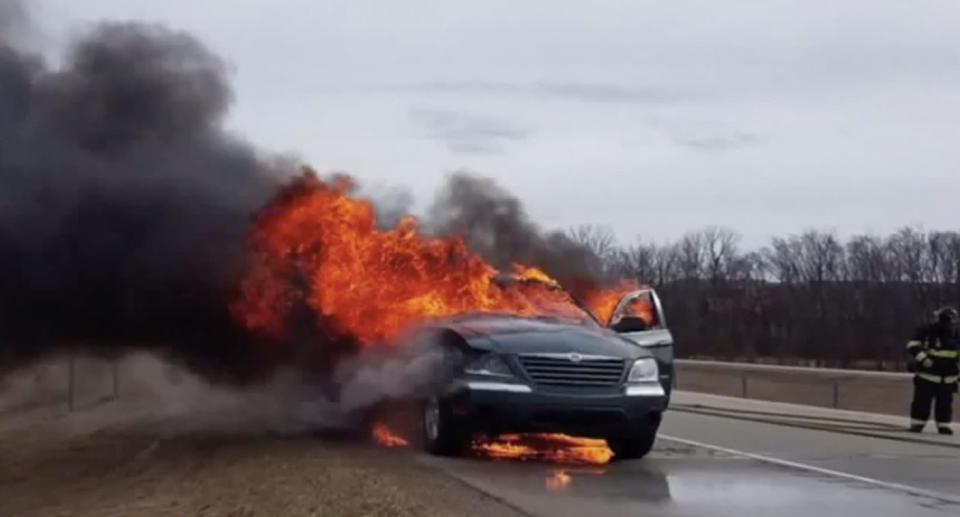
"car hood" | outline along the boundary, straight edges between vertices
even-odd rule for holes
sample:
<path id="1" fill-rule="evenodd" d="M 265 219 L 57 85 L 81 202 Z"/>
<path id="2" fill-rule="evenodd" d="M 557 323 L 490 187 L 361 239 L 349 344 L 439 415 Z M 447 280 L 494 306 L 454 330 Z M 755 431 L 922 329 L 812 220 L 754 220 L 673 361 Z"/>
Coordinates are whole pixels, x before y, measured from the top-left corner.
<path id="1" fill-rule="evenodd" d="M 653 329 L 651 330 L 626 333 L 622 334 L 622 337 L 644 347 L 652 347 L 673 345 L 673 337 L 669 330 L 665 329 Z"/>
<path id="2" fill-rule="evenodd" d="M 469 343 L 477 348 L 486 349 L 500 353 L 519 354 L 546 353 L 569 353 L 574 352 L 586 355 L 599 355 L 632 359 L 650 356 L 650 352 L 610 331 L 599 327 L 590 327 L 567 323 L 557 320 L 511 317 L 482 316 L 472 319 L 461 319 L 447 325 L 455 330 L 467 339 Z"/>

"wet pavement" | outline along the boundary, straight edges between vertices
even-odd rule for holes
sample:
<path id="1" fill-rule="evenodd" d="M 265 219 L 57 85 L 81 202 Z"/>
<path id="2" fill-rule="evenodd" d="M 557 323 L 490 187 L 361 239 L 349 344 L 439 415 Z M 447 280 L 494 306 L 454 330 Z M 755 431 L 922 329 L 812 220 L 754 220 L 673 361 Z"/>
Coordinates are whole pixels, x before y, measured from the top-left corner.
<path id="1" fill-rule="evenodd" d="M 960 515 L 960 452 L 959 443 L 931 444 L 847 434 L 837 432 L 726 418 L 721 416 L 671 411 L 663 423 L 663 435 L 653 452 L 644 460 L 617 462 L 599 468 L 476 459 L 448 459 L 420 456 L 420 460 L 529 514 L 554 517 L 579 516 L 775 516 L 914 517 Z"/>

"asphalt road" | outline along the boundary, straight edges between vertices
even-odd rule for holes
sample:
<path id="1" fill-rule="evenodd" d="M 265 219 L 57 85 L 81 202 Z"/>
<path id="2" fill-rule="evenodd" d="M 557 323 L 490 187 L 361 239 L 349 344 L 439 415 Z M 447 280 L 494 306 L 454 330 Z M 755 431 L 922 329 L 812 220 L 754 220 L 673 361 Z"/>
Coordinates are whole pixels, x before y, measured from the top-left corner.
<path id="1" fill-rule="evenodd" d="M 618 462 L 602 467 L 569 467 L 538 463 L 503 462 L 472 459 L 442 459 L 419 455 L 419 460 L 530 515 L 555 517 L 576 516 L 806 516 L 882 517 L 960 515 L 960 440 L 945 440 L 935 436 L 918 437 L 901 432 L 899 426 L 848 413 L 805 415 L 783 415 L 782 407 L 745 413 L 743 408 L 713 408 L 708 415 L 700 405 L 691 412 L 688 398 L 665 418 L 661 439 L 652 453 L 643 460 Z M 570 477 L 565 486 L 558 486 L 559 471 Z"/>

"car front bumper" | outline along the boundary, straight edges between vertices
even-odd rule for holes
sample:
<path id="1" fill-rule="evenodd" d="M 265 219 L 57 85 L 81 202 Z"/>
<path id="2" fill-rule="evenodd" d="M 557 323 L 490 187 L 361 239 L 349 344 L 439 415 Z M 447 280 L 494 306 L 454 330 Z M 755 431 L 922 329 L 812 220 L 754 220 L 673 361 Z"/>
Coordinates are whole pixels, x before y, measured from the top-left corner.
<path id="1" fill-rule="evenodd" d="M 654 383 L 623 386 L 615 390 L 601 390 L 549 389 L 523 384 L 472 379 L 464 379 L 454 382 L 445 401 L 452 417 L 471 430 L 493 434 L 508 432 L 563 432 L 584 436 L 611 437 L 628 437 L 654 429 L 659 425 L 661 413 L 667 408 L 668 398 L 661 385 Z"/>

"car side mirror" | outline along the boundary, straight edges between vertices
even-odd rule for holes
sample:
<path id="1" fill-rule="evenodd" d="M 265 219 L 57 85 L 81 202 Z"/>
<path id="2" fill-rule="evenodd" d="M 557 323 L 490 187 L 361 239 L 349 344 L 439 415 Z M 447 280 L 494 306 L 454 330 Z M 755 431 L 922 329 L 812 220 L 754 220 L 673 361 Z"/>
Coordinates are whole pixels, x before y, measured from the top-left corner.
<path id="1" fill-rule="evenodd" d="M 642 318 L 635 316 L 625 316 L 609 327 L 617 333 L 635 332 L 644 331 L 648 329 L 646 322 Z"/>

